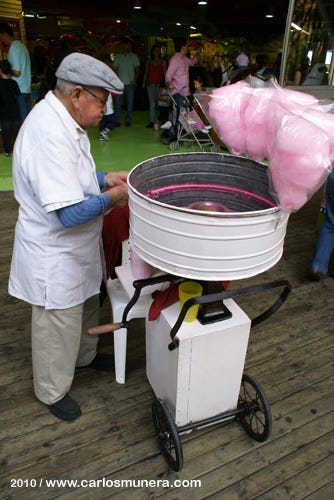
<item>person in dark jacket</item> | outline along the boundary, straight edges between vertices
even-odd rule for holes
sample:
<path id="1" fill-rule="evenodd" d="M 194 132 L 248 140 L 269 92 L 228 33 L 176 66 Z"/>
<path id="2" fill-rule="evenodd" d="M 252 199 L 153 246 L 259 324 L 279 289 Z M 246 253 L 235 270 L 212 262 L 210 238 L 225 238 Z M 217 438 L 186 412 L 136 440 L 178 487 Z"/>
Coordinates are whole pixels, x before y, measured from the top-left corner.
<path id="1" fill-rule="evenodd" d="M 5 156 L 9 157 L 12 151 L 13 144 L 20 126 L 20 115 L 17 97 L 20 93 L 18 85 L 15 81 L 11 79 L 12 71 L 10 64 L 7 60 L 2 60 L 0 63 L 0 118 L 2 129 L 4 152 Z"/>

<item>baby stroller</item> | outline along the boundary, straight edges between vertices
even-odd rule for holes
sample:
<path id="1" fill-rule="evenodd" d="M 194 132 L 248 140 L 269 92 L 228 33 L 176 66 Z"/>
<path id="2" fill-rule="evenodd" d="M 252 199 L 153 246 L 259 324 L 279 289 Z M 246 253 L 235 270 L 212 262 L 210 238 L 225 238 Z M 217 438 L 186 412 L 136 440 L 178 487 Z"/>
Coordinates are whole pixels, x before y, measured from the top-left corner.
<path id="1" fill-rule="evenodd" d="M 220 146 L 216 144 L 210 134 L 211 126 L 205 124 L 191 104 L 188 98 L 184 97 L 181 105 L 178 104 L 171 94 L 170 96 L 172 105 L 172 127 L 168 130 L 172 140 L 169 144 L 170 149 L 174 151 L 178 150 L 181 142 L 186 148 L 196 144 L 201 152 L 205 147 L 209 147 L 211 152 L 220 152 Z"/>

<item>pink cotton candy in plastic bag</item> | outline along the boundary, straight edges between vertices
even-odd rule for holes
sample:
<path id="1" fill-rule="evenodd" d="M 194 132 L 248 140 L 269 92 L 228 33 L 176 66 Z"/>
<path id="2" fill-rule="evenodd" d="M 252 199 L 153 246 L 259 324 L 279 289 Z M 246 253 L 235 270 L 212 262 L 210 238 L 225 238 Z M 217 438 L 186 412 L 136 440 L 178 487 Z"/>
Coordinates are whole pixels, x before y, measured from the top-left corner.
<path id="1" fill-rule="evenodd" d="M 326 132 L 325 132 L 316 125 L 301 116 L 285 116 L 277 132 L 275 141 L 274 148 L 288 153 L 299 154 L 308 154 L 313 155 L 324 148 L 328 157 L 329 151 L 329 138 Z"/>
<path id="2" fill-rule="evenodd" d="M 309 108 L 313 106 L 317 106 L 319 102 L 317 98 L 311 95 L 301 92 L 281 87 L 277 84 L 272 83 L 275 90 L 275 102 L 281 104 L 288 112 L 293 112 L 294 108 L 298 108 L 300 109 L 305 108 Z"/>
<path id="3" fill-rule="evenodd" d="M 319 106 L 310 108 L 305 110 L 302 115 L 302 116 L 310 122 L 318 127 L 323 131 L 324 131 L 329 138 L 330 142 L 330 149 L 329 153 L 330 155 L 331 161 L 334 161 L 334 114 L 323 111 L 321 106 Z"/>
<path id="4" fill-rule="evenodd" d="M 280 207 L 285 210 L 290 211 L 295 211 L 302 207 L 308 201 L 307 195 L 305 190 L 297 185 L 293 184 L 290 179 L 289 174 L 285 176 L 285 172 L 289 170 L 290 166 L 294 164 L 294 158 L 286 155 L 281 159 L 278 154 L 273 160 L 270 166 L 269 176 L 271 188 L 279 200 Z"/>
<path id="5" fill-rule="evenodd" d="M 298 210 L 309 199 L 325 180 L 330 170 L 331 165 L 330 146 L 330 140 L 326 133 L 317 126 L 300 116 L 291 116 L 284 119 L 278 131 L 271 155 L 268 169 L 272 188 L 278 197 L 281 207 L 286 210 Z"/>
<path id="6" fill-rule="evenodd" d="M 240 154 L 246 152 L 246 138 L 244 117 L 246 108 L 250 97 L 250 85 L 242 80 L 241 82 L 216 89 L 212 93 L 212 97 L 209 103 L 209 116 L 210 122 L 216 131 L 222 141 L 233 154 Z"/>
<path id="7" fill-rule="evenodd" d="M 267 158 L 271 150 L 275 135 L 275 129 L 273 125 L 273 121 L 269 118 L 272 112 L 272 102 L 275 91 L 273 88 L 258 88 L 253 90 L 251 97 L 248 101 L 248 105 L 245 111 L 246 148 L 248 155 L 256 160 L 261 161 L 265 158 Z"/>

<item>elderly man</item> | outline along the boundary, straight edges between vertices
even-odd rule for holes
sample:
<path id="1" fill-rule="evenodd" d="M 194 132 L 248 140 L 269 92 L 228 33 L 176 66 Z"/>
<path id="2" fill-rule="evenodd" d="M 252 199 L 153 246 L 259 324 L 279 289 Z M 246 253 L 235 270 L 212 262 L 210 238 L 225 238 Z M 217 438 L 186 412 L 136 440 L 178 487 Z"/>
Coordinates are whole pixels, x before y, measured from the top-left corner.
<path id="1" fill-rule="evenodd" d="M 32 304 L 32 353 L 34 388 L 37 398 L 45 404 L 54 415 L 63 420 L 73 421 L 81 415 L 80 407 L 68 394 L 74 377 L 75 367 L 89 366 L 96 369 L 106 370 L 111 368 L 111 356 L 97 354 L 97 338 L 88 336 L 87 329 L 98 322 L 98 296 L 103 275 L 103 254 L 101 250 L 101 226 L 104 212 L 113 207 L 124 207 L 127 202 L 126 172 L 112 173 L 97 172 L 90 151 L 87 129 L 98 125 L 105 111 L 109 92 L 121 93 L 124 85 L 107 65 L 87 54 L 73 53 L 63 59 L 56 73 L 57 81 L 55 90 L 50 92 L 31 111 L 21 128 L 14 147 L 13 172 L 15 196 L 19 204 L 19 216 L 16 226 L 14 247 L 9 285 L 9 294 Z"/>

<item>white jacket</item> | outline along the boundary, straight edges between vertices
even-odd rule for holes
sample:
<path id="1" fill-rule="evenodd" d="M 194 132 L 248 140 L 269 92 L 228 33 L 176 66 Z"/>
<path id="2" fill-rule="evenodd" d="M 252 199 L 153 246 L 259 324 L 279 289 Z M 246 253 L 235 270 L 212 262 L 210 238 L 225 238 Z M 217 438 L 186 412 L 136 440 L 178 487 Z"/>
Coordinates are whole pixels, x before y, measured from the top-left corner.
<path id="1" fill-rule="evenodd" d="M 91 195 L 100 193 L 87 133 L 75 122 L 61 102 L 50 92 L 34 107 L 25 120 L 15 143 L 13 165 L 14 194 L 19 204 L 19 217 L 16 225 L 14 246 L 9 285 L 9 294 L 35 305 L 43 306 L 47 309 L 60 309 L 72 307 L 83 302 L 89 297 L 99 293 L 104 263 L 101 239 L 102 216 L 73 228 L 66 228 L 62 226 L 55 212 L 58 208 L 79 202 Z"/>

